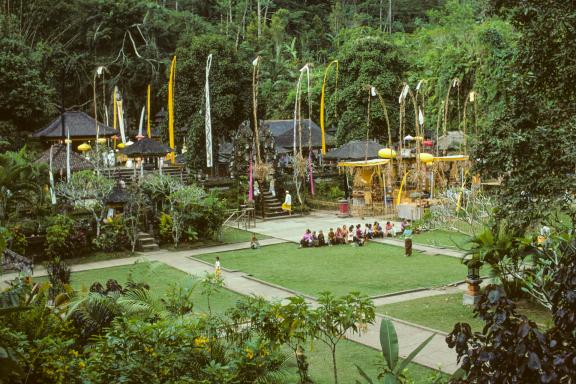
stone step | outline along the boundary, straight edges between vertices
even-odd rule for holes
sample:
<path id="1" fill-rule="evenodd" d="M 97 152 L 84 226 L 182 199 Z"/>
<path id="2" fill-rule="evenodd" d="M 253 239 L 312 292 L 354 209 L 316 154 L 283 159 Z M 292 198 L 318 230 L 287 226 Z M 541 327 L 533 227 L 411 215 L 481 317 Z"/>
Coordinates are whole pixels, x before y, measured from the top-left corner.
<path id="1" fill-rule="evenodd" d="M 156 244 L 156 242 L 154 238 L 147 238 L 145 239 L 139 239 L 138 242 L 141 245 Z"/>
<path id="2" fill-rule="evenodd" d="M 139 248 L 140 251 L 145 252 L 155 251 L 159 249 L 159 248 L 158 244 L 154 244 L 156 243 L 152 244 L 140 244 L 138 248 Z"/>

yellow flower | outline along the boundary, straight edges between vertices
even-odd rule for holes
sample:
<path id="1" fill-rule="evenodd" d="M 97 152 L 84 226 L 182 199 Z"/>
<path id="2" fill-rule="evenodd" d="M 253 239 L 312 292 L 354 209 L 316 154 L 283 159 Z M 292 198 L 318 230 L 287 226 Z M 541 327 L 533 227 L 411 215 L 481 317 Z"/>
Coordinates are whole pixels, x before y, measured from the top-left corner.
<path id="1" fill-rule="evenodd" d="M 194 343 L 195 347 L 201 348 L 205 346 L 208 342 L 209 341 L 208 338 L 204 337 L 198 337 L 194 339 Z"/>
<path id="2" fill-rule="evenodd" d="M 80 369 L 84 369 L 85 367 L 85 363 L 82 361 L 80 361 L 78 365 Z"/>
<path id="3" fill-rule="evenodd" d="M 254 357 L 254 353 L 251 349 L 247 348 L 246 350 L 245 348 L 247 358 L 250 360 L 252 360 Z"/>

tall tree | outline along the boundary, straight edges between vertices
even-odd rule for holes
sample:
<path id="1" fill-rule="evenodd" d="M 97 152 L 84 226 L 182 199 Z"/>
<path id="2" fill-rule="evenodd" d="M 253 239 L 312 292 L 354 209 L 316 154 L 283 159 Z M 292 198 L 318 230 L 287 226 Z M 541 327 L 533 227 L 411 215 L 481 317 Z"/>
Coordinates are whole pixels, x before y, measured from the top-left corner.
<path id="1" fill-rule="evenodd" d="M 180 47 L 177 52 L 178 62 L 176 81 L 175 110 L 177 127 L 186 131 L 187 143 L 190 155 L 189 164 L 196 169 L 203 169 L 205 165 L 205 127 L 204 122 L 205 100 L 204 93 L 206 60 L 209 54 L 213 55 L 209 79 L 210 83 L 213 145 L 214 151 L 218 148 L 218 144 L 230 137 L 238 128 L 241 122 L 247 119 L 249 109 L 251 72 L 249 59 L 242 60 L 240 56 L 235 50 L 231 42 L 224 37 L 216 35 L 203 35 L 192 38 L 186 45 Z"/>
<path id="2" fill-rule="evenodd" d="M 576 205 L 574 200 L 576 152 L 576 90 L 573 85 L 575 67 L 576 46 L 572 43 L 576 37 L 576 4 L 568 0 L 545 2 L 534 0 L 494 0 L 490 2 L 493 11 L 508 17 L 521 34 L 518 43 L 517 53 L 508 76 L 509 82 L 501 85 L 509 89 L 504 115 L 482 133 L 474 155 L 477 170 L 485 177 L 494 177 L 503 180 L 499 189 L 500 207 L 496 215 L 501 218 L 507 217 L 520 227 L 524 227 L 550 213 L 560 210 L 566 212 L 576 223 Z"/>

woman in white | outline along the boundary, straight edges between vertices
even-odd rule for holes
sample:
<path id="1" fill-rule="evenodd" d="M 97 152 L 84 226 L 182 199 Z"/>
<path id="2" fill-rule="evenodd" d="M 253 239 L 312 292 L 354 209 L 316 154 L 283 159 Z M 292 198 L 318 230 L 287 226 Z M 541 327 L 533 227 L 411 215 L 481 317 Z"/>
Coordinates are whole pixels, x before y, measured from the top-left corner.
<path id="1" fill-rule="evenodd" d="M 290 194 L 289 191 L 286 191 L 284 203 L 282 205 L 282 209 L 289 212 L 290 216 L 291 215 L 292 207 L 292 199 Z"/>
<path id="2" fill-rule="evenodd" d="M 221 266 L 219 257 L 217 255 L 215 265 L 215 275 L 217 279 L 220 279 L 221 277 Z"/>

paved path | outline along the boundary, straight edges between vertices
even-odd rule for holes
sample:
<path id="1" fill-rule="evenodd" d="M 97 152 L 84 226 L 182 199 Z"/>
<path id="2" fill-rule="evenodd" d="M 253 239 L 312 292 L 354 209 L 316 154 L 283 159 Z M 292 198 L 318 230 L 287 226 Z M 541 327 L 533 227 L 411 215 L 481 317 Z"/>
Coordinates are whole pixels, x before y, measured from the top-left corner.
<path id="1" fill-rule="evenodd" d="M 464 252 L 455 249 L 447 248 L 443 248 L 432 246 L 415 243 L 413 242 L 412 249 L 430 255 L 441 255 L 453 257 L 461 259 L 465 256 Z M 384 244 L 404 247 L 404 240 L 400 239 L 386 238 L 372 239 L 371 241 L 379 243 Z"/>
<path id="2" fill-rule="evenodd" d="M 132 264 L 136 261 L 144 259 L 162 262 L 172 267 L 194 275 L 201 275 L 205 272 L 213 272 L 213 265 L 193 258 L 198 255 L 238 250 L 248 248 L 248 242 L 235 244 L 181 251 L 171 251 L 163 250 L 142 254 L 136 257 L 118 259 L 75 265 L 71 267 L 74 272 Z M 243 295 L 258 295 L 270 300 L 282 300 L 294 295 L 292 291 L 249 278 L 245 273 L 237 271 L 231 271 L 224 269 L 222 275 L 226 288 Z M 414 360 L 417 363 L 435 369 L 441 368 L 445 372 L 452 373 L 457 369 L 456 358 L 456 353 L 447 347 L 442 334 L 437 334 L 432 341 Z M 434 333 L 434 331 L 399 320 L 393 320 L 398 335 L 400 346 L 400 356 L 405 357 L 424 340 Z M 378 315 L 375 324 L 369 326 L 366 332 L 361 335 L 349 335 L 350 339 L 379 350 L 379 329 L 382 316 Z M 440 291 L 428 291 L 399 295 L 393 298 L 380 298 L 375 301 L 378 305 L 440 294 Z M 286 240 L 274 239 L 267 239 L 260 242 L 262 246 L 281 243 Z M 45 270 L 38 267 L 33 275 L 38 276 L 45 275 Z M 15 278 L 14 274 L 0 276 L 1 280 L 5 281 Z M 312 299 L 308 298 L 308 302 L 314 306 L 318 304 Z"/>
<path id="3" fill-rule="evenodd" d="M 379 297 L 373 298 L 373 301 L 376 306 L 378 306 L 396 303 L 406 301 L 422 298 L 442 295 L 446 295 L 456 293 L 460 293 L 467 289 L 467 284 L 460 284 L 457 286 L 453 286 L 441 288 L 431 289 L 422 290 L 395 295 L 390 295 Z"/>

